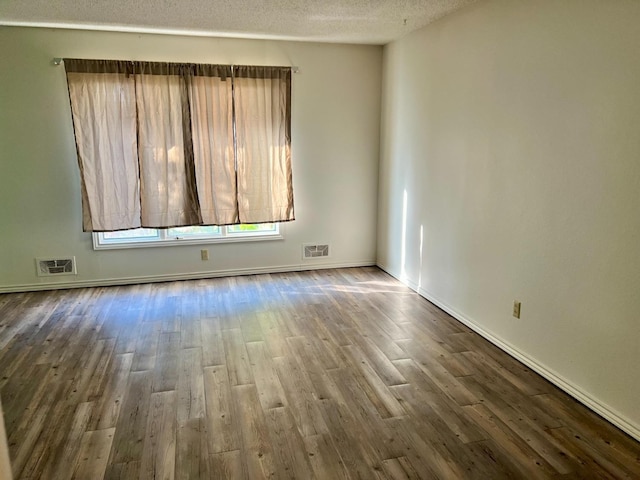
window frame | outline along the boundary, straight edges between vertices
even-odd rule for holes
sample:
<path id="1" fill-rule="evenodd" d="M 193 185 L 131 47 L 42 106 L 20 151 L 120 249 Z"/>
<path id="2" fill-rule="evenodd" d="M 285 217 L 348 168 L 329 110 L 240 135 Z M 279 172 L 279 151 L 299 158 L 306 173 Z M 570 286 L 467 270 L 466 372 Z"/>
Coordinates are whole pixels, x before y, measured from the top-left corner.
<path id="1" fill-rule="evenodd" d="M 284 224 L 277 222 L 273 222 L 275 225 L 275 231 L 271 232 L 260 231 L 256 232 L 249 231 L 241 232 L 228 232 L 226 226 L 220 226 L 221 234 L 213 234 L 191 235 L 182 238 L 167 234 L 169 229 L 155 229 L 158 233 L 158 237 L 151 239 L 138 240 L 134 239 L 127 239 L 109 240 L 105 241 L 103 235 L 106 232 L 92 232 L 93 246 L 94 250 L 109 250 L 139 248 L 150 248 L 183 245 L 197 245 L 223 243 L 238 243 L 262 241 L 284 240 Z"/>

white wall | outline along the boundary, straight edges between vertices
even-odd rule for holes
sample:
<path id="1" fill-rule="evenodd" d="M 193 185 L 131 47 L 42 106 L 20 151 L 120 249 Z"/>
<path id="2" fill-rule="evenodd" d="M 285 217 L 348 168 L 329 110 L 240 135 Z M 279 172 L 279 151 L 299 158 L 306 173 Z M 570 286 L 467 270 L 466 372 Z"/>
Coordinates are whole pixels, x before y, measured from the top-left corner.
<path id="1" fill-rule="evenodd" d="M 533 2 L 481 1 L 385 47 L 383 63 L 383 92 L 378 232 L 378 264 L 521 357 L 640 439 L 640 72 L 640 1 L 542 0 Z M 522 318 L 518 321 L 510 315 L 514 298 L 522 301 Z"/>
<path id="2" fill-rule="evenodd" d="M 374 264 L 376 247 L 376 215 L 382 47 L 359 46 L 77 31 L 28 28 L 0 27 L 0 290 L 24 290 L 53 280 L 36 277 L 34 258 L 62 255 L 76 255 L 78 277 L 59 277 L 52 281 L 91 283 L 119 279 L 246 270 L 291 269 L 313 266 Z M 285 240 L 209 246 L 211 261 L 201 262 L 199 245 L 111 251 L 93 251 L 90 233 L 82 233 L 79 179 L 64 69 L 52 65 L 53 57 L 126 59 L 230 64 L 297 65 L 302 73 L 293 76 L 292 129 L 293 174 L 296 221 L 285 225 Z M 331 242 L 331 258 L 302 262 L 302 243 Z"/>

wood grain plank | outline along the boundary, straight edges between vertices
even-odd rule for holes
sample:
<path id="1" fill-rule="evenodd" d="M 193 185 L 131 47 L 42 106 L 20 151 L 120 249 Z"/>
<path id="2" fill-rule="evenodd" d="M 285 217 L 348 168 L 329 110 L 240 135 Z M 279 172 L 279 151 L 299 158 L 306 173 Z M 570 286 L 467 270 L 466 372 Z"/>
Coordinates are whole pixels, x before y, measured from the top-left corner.
<path id="1" fill-rule="evenodd" d="M 406 415 L 406 412 L 373 368 L 366 357 L 357 346 L 351 345 L 350 346 L 342 347 L 351 365 L 350 367 L 351 377 L 355 377 L 360 389 L 365 392 L 369 399 L 383 418 Z"/>
<path id="2" fill-rule="evenodd" d="M 541 456 L 531 448 L 525 440 L 519 436 L 497 417 L 483 404 L 476 404 L 462 407 L 469 415 L 472 420 L 486 432 L 498 447 L 502 449 L 504 453 L 513 459 L 517 459 L 517 463 L 523 467 L 523 475 L 529 478 L 549 478 L 555 476 L 558 472 Z"/>
<path id="3" fill-rule="evenodd" d="M 176 446 L 176 420 L 177 396 L 175 391 L 152 393 L 144 443 L 140 463 L 140 473 L 143 478 L 149 478 L 165 480 L 173 479 L 175 472 Z"/>
<path id="4" fill-rule="evenodd" d="M 81 442 L 84 433 L 87 429 L 91 415 L 93 403 L 89 402 L 85 402 L 78 405 L 72 421 L 71 427 L 62 444 L 63 449 L 60 457 L 56 458 L 54 462 L 44 467 L 40 473 L 41 478 L 53 478 L 61 480 L 66 480 L 71 478 L 73 471 L 69 466 L 77 464 L 77 460 L 80 453 Z"/>
<path id="5" fill-rule="evenodd" d="M 411 340 L 398 342 L 412 357 L 416 364 L 439 388 L 444 393 L 454 401 L 460 405 L 471 405 L 479 402 L 478 398 L 463 385 L 459 381 L 458 377 L 454 377 L 448 370 L 437 361 L 427 349 L 423 349 L 418 342 Z"/>
<path id="6" fill-rule="evenodd" d="M 301 479 L 309 479 L 316 478 L 308 460 L 308 455 L 304 447 L 303 439 L 295 424 L 293 419 L 286 407 L 272 408 L 265 412 L 265 418 L 278 470 L 277 475 L 278 478 Z"/>
<path id="7" fill-rule="evenodd" d="M 85 432 L 81 440 L 78 458 L 72 479 L 83 480 L 93 478 L 100 478 L 105 470 L 109 458 L 109 454 L 114 437 L 115 428 Z"/>
<path id="8" fill-rule="evenodd" d="M 335 479 L 337 480 L 350 478 L 343 460 L 334 443 L 330 434 L 324 434 L 312 435 L 303 438 L 306 451 L 309 457 L 309 461 L 317 479 Z"/>
<path id="9" fill-rule="evenodd" d="M 408 458 L 404 456 L 400 457 L 387 459 L 382 462 L 384 470 L 390 479 L 395 480 L 415 480 L 423 478 L 415 469 Z"/>
<path id="10" fill-rule="evenodd" d="M 147 418 L 150 402 L 152 383 L 152 372 L 131 372 L 125 393 L 123 403 L 120 409 L 117 421 L 109 463 L 126 463 L 141 460 L 143 443 L 146 434 Z"/>
<path id="11" fill-rule="evenodd" d="M 464 377 L 462 380 L 468 388 L 472 389 L 482 399 L 485 406 L 497 417 L 512 430 L 525 440 L 529 446 L 541 456 L 560 474 L 569 474 L 574 470 L 572 465 L 577 459 L 571 456 L 569 452 L 537 425 L 535 421 L 513 408 L 499 397 L 479 383 L 473 377 Z"/>
<path id="12" fill-rule="evenodd" d="M 201 336 L 202 342 L 203 367 L 222 365 L 225 365 L 225 352 L 219 318 L 215 317 L 209 317 L 207 318 L 202 318 L 200 321 Z"/>
<path id="13" fill-rule="evenodd" d="M 287 338 L 287 342 L 293 354 L 297 359 L 309 378 L 316 399 L 320 400 L 329 399 L 336 399 L 340 397 L 339 391 L 315 354 L 315 350 L 305 337 L 300 337 L 296 336 Z"/>
<path id="14" fill-rule="evenodd" d="M 285 395 L 272 359 L 268 354 L 265 343 L 261 341 L 259 342 L 250 342 L 246 344 L 252 370 L 259 397 L 263 410 L 282 407 L 286 404 Z"/>
<path id="15" fill-rule="evenodd" d="M 363 446 L 356 422 L 351 414 L 345 406 L 339 404 L 332 400 L 325 400 L 321 402 L 321 408 L 333 442 L 350 477 L 354 479 L 369 479 L 375 476 L 374 469 L 383 469 L 376 459 L 370 456 L 363 450 Z"/>
<path id="16" fill-rule="evenodd" d="M 109 371 L 109 379 L 101 395 L 95 401 L 96 405 L 93 411 L 92 417 L 89 429 L 98 430 L 115 427 L 119 416 L 128 387 L 129 377 L 133 360 L 133 353 L 116 355 Z"/>
<path id="17" fill-rule="evenodd" d="M 238 416 L 232 396 L 230 383 L 226 366 L 221 365 L 204 368 L 204 376 L 206 407 L 206 422 L 208 445 L 208 453 L 215 454 L 240 449 L 239 428 Z"/>
<path id="18" fill-rule="evenodd" d="M 242 332 L 238 327 L 230 330 L 223 330 L 222 334 L 225 352 L 226 364 L 229 374 L 231 385 L 244 385 L 254 383 L 253 375 L 249 361 Z"/>
<path id="19" fill-rule="evenodd" d="M 239 450 L 232 450 L 211 454 L 209 460 L 211 467 L 211 479 L 237 479 L 244 478 L 242 463 L 242 452 Z"/>
<path id="20" fill-rule="evenodd" d="M 155 363 L 153 373 L 153 384 L 152 391 L 155 393 L 165 391 L 171 391 L 177 388 L 180 369 L 180 332 L 162 332 L 159 336 L 156 362 Z"/>
<path id="21" fill-rule="evenodd" d="M 329 432 L 317 404 L 313 387 L 309 378 L 301 366 L 291 354 L 283 357 L 274 358 L 274 363 L 281 383 L 284 389 L 287 400 L 288 408 L 295 419 L 298 427 L 303 436 L 313 436 Z"/>
<path id="22" fill-rule="evenodd" d="M 353 418 L 353 424 L 357 431 L 357 435 L 362 445 L 363 450 L 369 458 L 376 460 L 375 464 L 384 459 L 403 455 L 403 446 L 389 428 L 384 420 L 389 417 L 382 418 L 375 405 L 371 401 L 366 392 L 361 389 L 358 383 L 354 382 L 350 379 L 349 372 L 343 369 L 338 369 L 330 372 L 342 394 L 344 401 L 340 406 L 346 409 Z M 403 413 L 402 417 L 406 416 L 406 410 L 401 407 Z M 401 404 L 394 398 L 399 406 Z"/>
<path id="23" fill-rule="evenodd" d="M 238 406 L 241 437 L 243 456 L 243 470 L 247 478 L 270 478 L 276 475 L 277 469 L 268 429 L 258 397 L 255 385 L 239 385 L 231 387 L 234 400 Z"/>
<path id="24" fill-rule="evenodd" d="M 178 425 L 175 467 L 175 478 L 181 480 L 200 479 L 211 478 L 209 456 L 207 444 L 205 436 L 206 426 L 204 418 L 191 418 Z"/>
<path id="25" fill-rule="evenodd" d="M 269 353 L 272 358 L 285 356 L 287 347 L 286 338 L 292 336 L 281 317 L 277 311 L 265 311 L 257 313 L 258 322 L 263 333 L 263 337 Z"/>
<path id="26" fill-rule="evenodd" d="M 388 428 L 395 433 L 396 437 L 400 439 L 405 446 L 404 456 L 408 458 L 411 464 L 426 478 L 466 478 L 468 475 L 464 466 L 442 454 L 439 448 L 434 445 L 438 438 L 435 432 L 416 428 L 413 418 L 409 416 L 402 418 L 392 418 L 387 420 Z"/>
<path id="27" fill-rule="evenodd" d="M 180 368 L 177 389 L 178 394 L 177 419 L 179 424 L 184 424 L 188 420 L 196 418 L 203 418 L 205 415 L 205 410 L 204 377 L 202 367 L 202 353 L 200 348 L 189 348 L 181 350 L 180 355 Z"/>
<path id="28" fill-rule="evenodd" d="M 107 464 L 103 480 L 132 480 L 139 479 L 140 463 L 136 461 L 132 462 L 111 464 Z"/>

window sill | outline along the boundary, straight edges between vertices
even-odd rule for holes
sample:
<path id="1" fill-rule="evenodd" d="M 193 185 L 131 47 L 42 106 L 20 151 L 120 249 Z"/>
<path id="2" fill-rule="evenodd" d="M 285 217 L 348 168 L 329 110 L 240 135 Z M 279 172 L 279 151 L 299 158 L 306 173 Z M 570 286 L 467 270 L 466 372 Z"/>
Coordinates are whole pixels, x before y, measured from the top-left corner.
<path id="1" fill-rule="evenodd" d="M 190 245 L 219 244 L 217 243 L 240 243 L 262 241 L 282 240 L 284 237 L 281 232 L 277 234 L 257 234 L 253 235 L 245 234 L 241 236 L 235 236 L 231 235 L 215 238 L 207 238 L 203 237 L 197 238 L 168 239 L 145 241 L 123 241 L 116 243 L 100 243 L 97 234 L 92 234 L 94 250 L 117 250 L 122 249 L 177 246 Z"/>

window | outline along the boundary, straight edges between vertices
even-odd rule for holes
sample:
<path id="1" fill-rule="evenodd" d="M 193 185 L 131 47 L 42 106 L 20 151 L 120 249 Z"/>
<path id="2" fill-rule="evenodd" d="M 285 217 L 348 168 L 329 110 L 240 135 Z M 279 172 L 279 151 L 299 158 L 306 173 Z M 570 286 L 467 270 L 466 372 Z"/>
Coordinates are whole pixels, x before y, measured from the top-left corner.
<path id="1" fill-rule="evenodd" d="M 201 231 L 202 225 L 264 224 L 294 220 L 291 162 L 291 68 L 285 67 L 212 65 L 153 62 L 64 59 L 82 185 L 83 229 L 90 232 L 114 232 L 137 229 L 133 232 L 98 236 L 105 242 L 147 244 L 198 237 L 256 235 L 262 227 L 223 228 L 218 232 Z M 189 227 L 189 230 L 175 230 L 173 226 Z"/>
<path id="2" fill-rule="evenodd" d="M 102 232 L 93 234 L 94 249 L 109 249 L 132 248 L 174 245 L 252 241 L 282 239 L 281 226 L 277 223 L 268 223 L 264 224 L 247 224 L 227 226 L 195 226 L 160 229 L 141 228 L 137 229 L 112 232 Z"/>

